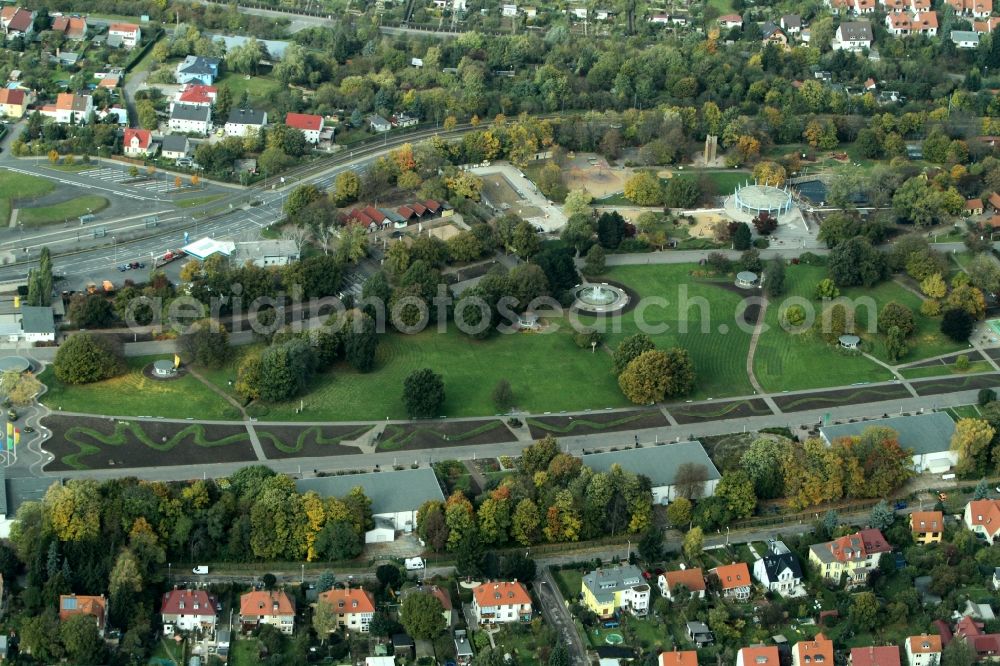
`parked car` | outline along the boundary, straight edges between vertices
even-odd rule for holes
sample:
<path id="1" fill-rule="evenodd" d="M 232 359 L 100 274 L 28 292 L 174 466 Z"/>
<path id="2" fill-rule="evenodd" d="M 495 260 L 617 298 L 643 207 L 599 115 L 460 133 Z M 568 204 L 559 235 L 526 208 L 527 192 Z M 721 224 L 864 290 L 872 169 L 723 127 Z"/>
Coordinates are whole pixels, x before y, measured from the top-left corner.
<path id="1" fill-rule="evenodd" d="M 209 570 L 208 565 L 200 565 L 193 568 L 192 572 L 197 575 L 207 575 Z"/>
<path id="2" fill-rule="evenodd" d="M 36 430 L 32 427 L 30 426 L 26 426 L 21 429 L 25 433 L 34 433 L 35 431 Z"/>
<path id="3" fill-rule="evenodd" d="M 15 421 L 18 419 L 18 415 L 16 411 L 14 409 L 10 409 L 9 411 L 8 409 L 7 416 L 9 421 Z"/>
<path id="4" fill-rule="evenodd" d="M 123 264 L 118 267 L 118 271 L 123 272 L 129 270 L 129 265 L 127 264 Z"/>
<path id="5" fill-rule="evenodd" d="M 894 508 L 897 511 L 906 509 L 908 505 L 906 501 L 904 501 L 900 500 L 895 503 Z"/>

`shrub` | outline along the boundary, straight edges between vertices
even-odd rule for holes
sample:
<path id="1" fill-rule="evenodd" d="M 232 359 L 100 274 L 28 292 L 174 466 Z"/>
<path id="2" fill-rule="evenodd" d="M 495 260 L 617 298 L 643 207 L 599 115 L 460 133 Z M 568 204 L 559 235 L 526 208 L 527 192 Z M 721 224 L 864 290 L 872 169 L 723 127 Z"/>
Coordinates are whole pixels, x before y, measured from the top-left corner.
<path id="1" fill-rule="evenodd" d="M 126 368 L 121 344 L 112 338 L 86 333 L 80 333 L 72 336 L 58 348 L 53 364 L 56 377 L 61 381 L 70 384 L 84 384 L 104 380 L 124 373 Z"/>

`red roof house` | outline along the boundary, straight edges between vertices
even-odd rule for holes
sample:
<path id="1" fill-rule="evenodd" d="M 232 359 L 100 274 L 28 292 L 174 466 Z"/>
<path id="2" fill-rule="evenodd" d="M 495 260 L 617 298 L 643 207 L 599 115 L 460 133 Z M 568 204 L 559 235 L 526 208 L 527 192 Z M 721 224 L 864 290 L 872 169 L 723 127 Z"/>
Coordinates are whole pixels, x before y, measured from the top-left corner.
<path id="1" fill-rule="evenodd" d="M 285 120 L 285 125 L 302 131 L 307 141 L 311 143 L 317 143 L 319 140 L 320 133 L 323 128 L 323 119 L 321 115 L 293 113 L 287 113 Z"/>
<path id="2" fill-rule="evenodd" d="M 62 33 L 66 38 L 74 40 L 80 40 L 85 38 L 87 30 L 87 23 L 85 18 L 77 17 L 70 17 L 65 15 L 54 18 L 51 28 L 54 31 Z"/>
<path id="3" fill-rule="evenodd" d="M 218 88 L 213 86 L 198 84 L 187 84 L 178 96 L 177 101 L 185 104 L 210 105 L 214 103 L 217 96 Z"/>
<path id="4" fill-rule="evenodd" d="M 850 653 L 850 660 L 851 666 L 900 666 L 900 655 L 898 646 L 871 646 L 869 647 L 863 647 L 853 648 Z"/>
<path id="5" fill-rule="evenodd" d="M 147 155 L 150 151 L 152 144 L 152 136 L 149 130 L 130 128 L 126 128 L 124 132 L 123 151 L 125 155 Z"/>

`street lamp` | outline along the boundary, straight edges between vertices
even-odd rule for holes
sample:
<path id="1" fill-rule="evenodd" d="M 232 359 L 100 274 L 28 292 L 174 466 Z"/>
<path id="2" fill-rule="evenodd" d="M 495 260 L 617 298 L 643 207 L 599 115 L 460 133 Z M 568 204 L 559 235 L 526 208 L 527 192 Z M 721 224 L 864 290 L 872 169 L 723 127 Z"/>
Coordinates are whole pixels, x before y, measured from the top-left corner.
<path id="1" fill-rule="evenodd" d="M 117 265 L 117 244 L 116 237 L 112 235 L 113 245 L 113 264 Z"/>

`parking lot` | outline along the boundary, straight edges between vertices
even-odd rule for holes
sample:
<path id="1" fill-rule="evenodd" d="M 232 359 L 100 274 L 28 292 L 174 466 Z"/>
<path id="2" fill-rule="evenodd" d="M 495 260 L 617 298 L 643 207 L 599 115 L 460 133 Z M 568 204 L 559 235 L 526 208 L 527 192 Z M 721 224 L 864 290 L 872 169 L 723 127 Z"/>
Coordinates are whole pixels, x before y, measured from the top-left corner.
<path id="1" fill-rule="evenodd" d="M 137 178 L 130 177 L 127 170 L 117 167 L 98 167 L 93 169 L 79 171 L 78 175 L 102 181 L 149 192 L 162 193 L 176 189 L 173 176 L 165 172 L 148 175 L 142 170 Z"/>

